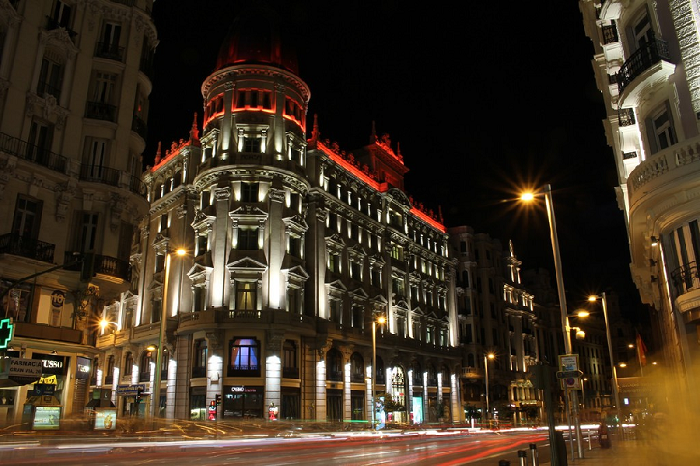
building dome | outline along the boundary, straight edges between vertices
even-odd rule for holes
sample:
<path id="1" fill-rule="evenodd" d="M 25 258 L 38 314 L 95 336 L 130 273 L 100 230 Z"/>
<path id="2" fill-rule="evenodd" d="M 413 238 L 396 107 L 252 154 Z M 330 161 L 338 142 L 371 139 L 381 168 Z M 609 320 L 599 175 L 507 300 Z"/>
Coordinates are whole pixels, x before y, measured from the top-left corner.
<path id="1" fill-rule="evenodd" d="M 282 43 L 282 27 L 276 15 L 271 9 L 264 6 L 253 7 L 242 13 L 235 19 L 220 48 L 217 60 L 217 71 L 229 66 L 245 64 L 258 64 L 272 66 L 286 70 L 298 75 L 298 65 L 295 52 L 289 43 Z"/>

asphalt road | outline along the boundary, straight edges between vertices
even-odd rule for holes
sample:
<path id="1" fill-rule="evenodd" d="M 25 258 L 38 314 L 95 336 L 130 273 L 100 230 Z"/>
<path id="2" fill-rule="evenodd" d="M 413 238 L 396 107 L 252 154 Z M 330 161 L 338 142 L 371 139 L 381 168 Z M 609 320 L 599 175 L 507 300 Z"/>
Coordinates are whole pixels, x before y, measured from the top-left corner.
<path id="1" fill-rule="evenodd" d="M 297 436 L 293 434 L 256 438 L 164 441 L 145 439 L 138 440 L 102 439 L 91 442 L 86 439 L 63 438 L 49 442 L 31 440 L 0 444 L 0 464 L 15 465 L 106 465 L 177 465 L 186 464 L 209 465 L 306 465 L 422 465 L 497 465 L 500 460 L 508 460 L 513 465 L 519 465 L 517 450 L 524 450 L 530 455 L 530 443 L 537 443 L 540 462 L 550 461 L 547 432 L 521 432 L 469 434 L 461 433 L 415 432 L 394 434 L 327 434 L 315 436 Z"/>

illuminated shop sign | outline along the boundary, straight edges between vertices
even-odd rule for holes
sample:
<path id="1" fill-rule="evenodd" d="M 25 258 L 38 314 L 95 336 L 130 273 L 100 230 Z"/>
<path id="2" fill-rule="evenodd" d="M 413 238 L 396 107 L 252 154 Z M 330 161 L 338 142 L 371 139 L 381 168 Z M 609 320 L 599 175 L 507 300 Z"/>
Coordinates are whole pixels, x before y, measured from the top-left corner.
<path id="1" fill-rule="evenodd" d="M 38 360 L 42 360 L 43 374 L 64 375 L 66 372 L 66 358 L 61 356 L 57 356 L 48 354 L 34 353 L 31 359 Z"/>
<path id="2" fill-rule="evenodd" d="M 90 379 L 91 370 L 90 359 L 85 358 L 81 357 L 77 357 L 76 379 Z"/>

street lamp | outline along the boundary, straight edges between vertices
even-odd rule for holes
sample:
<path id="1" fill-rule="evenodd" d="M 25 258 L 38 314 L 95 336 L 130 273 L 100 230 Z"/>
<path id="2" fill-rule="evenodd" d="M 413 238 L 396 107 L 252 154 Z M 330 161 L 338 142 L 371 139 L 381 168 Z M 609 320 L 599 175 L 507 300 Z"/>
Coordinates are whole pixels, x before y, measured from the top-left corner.
<path id="1" fill-rule="evenodd" d="M 372 366 L 371 393 L 372 403 L 371 407 L 372 411 L 372 426 L 374 430 L 376 422 L 376 402 L 375 398 L 376 392 L 376 379 L 377 375 L 376 356 L 376 330 L 377 324 L 383 324 L 386 322 L 386 318 L 384 316 L 380 316 L 372 321 L 372 345 L 373 355 Z"/>
<path id="2" fill-rule="evenodd" d="M 556 276 L 561 315 L 561 323 L 566 354 L 571 354 L 572 348 L 567 311 L 566 300 L 558 238 L 556 229 L 556 225 L 551 188 L 551 184 L 546 184 L 540 193 L 523 193 L 520 198 L 526 202 L 534 200 L 535 194 L 541 194 L 544 196 L 547 209 Z M 584 458 L 583 453 L 582 436 L 578 413 L 578 396 L 577 391 L 573 391 L 572 396 L 573 400 L 573 414 L 579 458 Z"/>
<path id="3" fill-rule="evenodd" d="M 161 384 L 162 373 L 161 369 L 162 363 L 164 342 L 166 339 L 168 298 L 169 278 L 170 274 L 171 258 L 172 252 L 181 257 L 188 252 L 184 249 L 180 248 L 174 251 L 166 250 L 163 290 L 163 295 L 161 309 L 160 327 L 155 370 L 151 404 L 152 416 L 154 419 L 159 412 Z"/>
<path id="4" fill-rule="evenodd" d="M 607 310 L 607 301 L 605 292 L 602 292 L 600 296 L 596 295 L 592 295 L 588 297 L 589 302 L 596 302 L 599 298 L 601 301 L 605 321 L 607 342 L 608 346 L 610 363 L 612 370 L 612 385 L 615 402 L 618 421 L 621 425 L 622 419 L 620 409 L 619 391 L 616 367 L 613 358 L 613 352 L 610 328 Z M 624 436 L 624 428 L 622 431 Z"/>
<path id="5" fill-rule="evenodd" d="M 485 421 L 489 421 L 490 416 L 489 395 L 489 387 L 488 364 L 489 359 L 493 360 L 495 357 L 495 353 L 489 352 L 491 353 L 484 354 L 485 379 L 485 392 L 486 406 L 486 410 Z"/>

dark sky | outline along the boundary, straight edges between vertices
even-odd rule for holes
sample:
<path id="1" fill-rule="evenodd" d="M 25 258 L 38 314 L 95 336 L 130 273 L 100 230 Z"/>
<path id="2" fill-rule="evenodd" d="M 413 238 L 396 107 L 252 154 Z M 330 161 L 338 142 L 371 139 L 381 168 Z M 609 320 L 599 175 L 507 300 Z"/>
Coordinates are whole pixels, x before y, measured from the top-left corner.
<path id="1" fill-rule="evenodd" d="M 310 86 L 309 130 L 313 114 L 318 114 L 321 134 L 349 152 L 368 142 L 373 120 L 379 133 L 389 133 L 395 150 L 398 142 L 407 167 L 406 192 L 433 209 L 441 208 L 448 226 L 467 224 L 504 242 L 512 241 L 524 268 L 544 267 L 554 272 L 545 207 L 525 208 L 514 200 L 522 187 L 552 185 L 564 273 L 570 308 L 589 293 L 607 290 L 619 293 L 626 308 L 638 308 L 639 302 L 629 274 L 629 257 L 624 221 L 615 198 L 616 175 L 611 149 L 606 145 L 601 121 L 605 116 L 602 97 L 595 85 L 591 61 L 594 47 L 585 35 L 576 0 L 545 0 L 538 2 L 423 2 L 410 7 L 406 1 L 267 1 L 278 11 L 288 29 L 286 37 L 296 44 L 301 78 Z M 160 42 L 156 50 L 156 73 L 150 101 L 149 136 L 144 162 L 152 163 L 158 140 L 168 147 L 171 141 L 187 137 L 194 111 L 202 115 L 201 83 L 214 68 L 218 49 L 231 23 L 245 3 L 232 0 L 156 0 L 153 15 Z"/>

